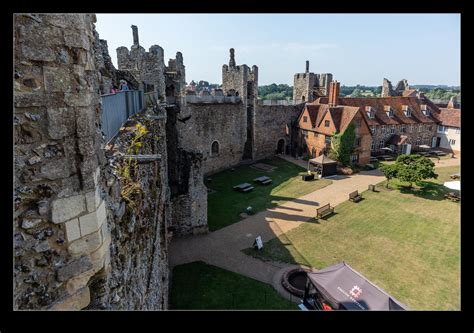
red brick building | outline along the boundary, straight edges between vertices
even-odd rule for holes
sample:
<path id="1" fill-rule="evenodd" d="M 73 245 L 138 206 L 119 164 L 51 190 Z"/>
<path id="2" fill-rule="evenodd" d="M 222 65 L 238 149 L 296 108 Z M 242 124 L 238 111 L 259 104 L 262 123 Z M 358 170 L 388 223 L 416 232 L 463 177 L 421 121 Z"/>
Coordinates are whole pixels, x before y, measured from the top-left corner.
<path id="1" fill-rule="evenodd" d="M 297 134 L 295 138 L 294 147 L 299 154 L 305 156 L 316 157 L 329 151 L 332 136 L 337 132 L 343 133 L 350 123 L 354 123 L 356 130 L 355 150 L 351 158 L 352 162 L 360 164 L 367 164 L 370 159 L 370 148 L 372 140 L 368 122 L 363 113 L 359 107 L 341 105 L 337 103 L 339 94 L 339 82 L 331 82 L 329 89 L 329 97 L 325 98 L 327 102 L 323 104 L 317 101 L 307 104 L 297 120 Z"/>

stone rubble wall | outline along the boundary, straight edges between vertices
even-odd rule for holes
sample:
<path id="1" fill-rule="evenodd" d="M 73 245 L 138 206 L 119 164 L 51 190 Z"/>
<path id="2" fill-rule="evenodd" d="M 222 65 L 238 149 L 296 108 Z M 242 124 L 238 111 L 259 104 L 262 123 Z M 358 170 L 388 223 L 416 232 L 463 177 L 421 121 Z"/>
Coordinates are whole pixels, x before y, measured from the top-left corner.
<path id="1" fill-rule="evenodd" d="M 111 165 L 104 171 L 103 184 L 106 191 L 107 202 L 111 213 L 107 218 L 111 231 L 111 255 L 110 274 L 102 278 L 95 290 L 92 308 L 102 308 L 118 310 L 161 310 L 168 308 L 168 244 L 170 236 L 168 231 L 171 215 L 168 181 L 166 142 L 166 119 L 149 119 L 149 115 L 155 116 L 154 112 L 148 111 L 130 118 L 119 134 L 108 146 L 107 153 Z M 137 165 L 137 175 L 132 177 L 140 186 L 140 194 L 132 195 L 128 193 L 126 183 L 119 171 L 118 166 L 127 162 L 123 159 L 116 156 L 120 154 L 130 154 L 129 148 L 131 141 L 136 135 L 136 124 L 144 126 L 148 132 L 140 141 L 142 146 L 139 150 L 139 154 L 147 155 L 160 154 L 161 160 Z M 166 117 L 166 112 L 163 108 L 160 113 Z"/>
<path id="2" fill-rule="evenodd" d="M 270 157 L 276 154 L 279 139 L 284 139 L 285 145 L 291 148 L 291 136 L 292 126 L 304 108 L 304 104 L 297 105 L 274 105 L 270 106 L 258 105 L 255 114 L 255 158 L 256 160 Z"/>
<path id="3" fill-rule="evenodd" d="M 110 258 L 108 249 L 110 234 L 106 221 L 106 204 L 102 197 L 99 183 L 100 167 L 106 162 L 101 147 L 102 138 L 98 129 L 100 112 L 98 93 L 98 78 L 92 50 L 95 14 L 72 15 L 17 14 L 14 18 L 14 51 L 15 55 L 14 102 L 15 163 L 14 194 L 15 205 L 14 226 L 14 305 L 16 309 L 81 309 L 90 302 L 90 291 L 87 284 L 92 276 L 109 266 Z"/>
<path id="4" fill-rule="evenodd" d="M 177 127 L 179 135 L 179 145 L 184 149 L 202 153 L 203 157 L 202 166 L 203 170 L 203 174 L 207 175 L 236 165 L 241 162 L 247 134 L 247 120 L 246 111 L 241 103 L 220 105 L 190 104 L 187 105 L 188 112 L 192 117 L 184 122 L 177 121 Z M 219 154 L 211 154 L 211 146 L 214 141 L 219 142 Z"/>
<path id="5" fill-rule="evenodd" d="M 125 184 L 114 175 L 116 166 L 105 153 L 126 152 L 132 130 L 126 128 L 106 151 L 100 127 L 100 84 L 117 78 L 117 72 L 112 66 L 94 28 L 95 14 L 17 14 L 14 18 L 14 138 L 15 142 L 14 179 L 14 309 L 78 310 L 83 309 L 166 309 L 168 301 L 168 279 L 167 246 L 170 236 L 167 229 L 171 214 L 167 164 L 166 125 L 166 112 L 162 120 L 150 119 L 141 114 L 135 122 L 143 123 L 150 132 L 142 140 L 142 154 L 161 154 L 161 161 L 138 165 L 138 182 L 142 191 L 136 200 L 125 202 Z"/>

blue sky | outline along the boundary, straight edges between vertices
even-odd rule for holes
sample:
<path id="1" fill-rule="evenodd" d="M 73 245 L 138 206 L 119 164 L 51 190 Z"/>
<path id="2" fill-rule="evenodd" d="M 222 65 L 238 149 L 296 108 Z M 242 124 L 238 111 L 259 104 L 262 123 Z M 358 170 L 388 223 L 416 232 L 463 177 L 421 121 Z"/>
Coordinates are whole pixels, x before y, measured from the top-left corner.
<path id="1" fill-rule="evenodd" d="M 140 44 L 146 49 L 155 44 L 162 46 L 165 53 L 165 62 L 174 57 L 177 51 L 182 52 L 186 69 L 186 81 L 205 80 L 214 83 L 222 83 L 221 66 L 229 61 L 229 48 L 234 47 L 237 64 L 257 65 L 259 69 L 259 85 L 282 83 L 293 85 L 293 74 L 299 72 L 304 72 L 306 59 L 310 61 L 310 71 L 317 73 L 333 73 L 334 78 L 344 85 L 381 85 L 385 76 L 394 84 L 404 78 L 411 84 L 435 84 L 460 85 L 460 14 L 454 14 L 97 14 L 96 28 L 101 38 L 107 40 L 111 57 L 116 66 L 116 48 L 120 46 L 130 47 L 133 43 L 131 24 L 138 26 Z"/>

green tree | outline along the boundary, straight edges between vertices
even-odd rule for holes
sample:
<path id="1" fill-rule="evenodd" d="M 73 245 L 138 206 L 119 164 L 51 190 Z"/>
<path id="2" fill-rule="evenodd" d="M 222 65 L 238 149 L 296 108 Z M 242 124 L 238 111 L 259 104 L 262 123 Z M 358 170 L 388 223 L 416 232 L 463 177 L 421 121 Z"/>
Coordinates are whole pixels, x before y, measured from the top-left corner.
<path id="1" fill-rule="evenodd" d="M 394 164 L 382 164 L 380 168 L 379 168 L 383 173 L 385 176 L 387 180 L 386 187 L 388 188 L 389 183 L 390 179 L 397 178 L 398 166 L 395 162 Z"/>
<path id="2" fill-rule="evenodd" d="M 363 97 L 363 96 L 362 92 L 360 88 L 355 88 L 357 89 L 354 89 L 350 96 L 351 97 Z"/>
<path id="3" fill-rule="evenodd" d="M 423 156 L 413 155 L 400 155 L 397 159 L 395 164 L 397 164 L 397 178 L 402 181 L 408 182 L 411 189 L 413 183 L 415 183 L 425 179 L 436 178 L 439 176 L 435 173 L 434 168 L 435 165 L 433 161 L 428 158 Z"/>
<path id="4" fill-rule="evenodd" d="M 355 130 L 355 124 L 351 122 L 343 133 L 336 132 L 331 139 L 331 148 L 329 153 L 329 157 L 338 161 L 345 166 L 350 165 L 350 157 L 354 149 L 355 137 L 356 139 Z"/>

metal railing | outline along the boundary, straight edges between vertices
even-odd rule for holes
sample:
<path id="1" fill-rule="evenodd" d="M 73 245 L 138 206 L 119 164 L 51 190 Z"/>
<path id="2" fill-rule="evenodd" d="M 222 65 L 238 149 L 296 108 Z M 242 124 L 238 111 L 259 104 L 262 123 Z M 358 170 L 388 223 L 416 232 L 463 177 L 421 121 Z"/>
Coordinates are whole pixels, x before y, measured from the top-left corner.
<path id="1" fill-rule="evenodd" d="M 109 142 L 118 132 L 120 128 L 127 120 L 131 116 L 144 110 L 145 108 L 143 91 L 135 90 L 131 90 L 127 91 L 121 91 L 114 94 L 101 95 L 102 109 L 101 122 L 102 126 L 102 130 L 106 138 L 106 142 Z"/>

